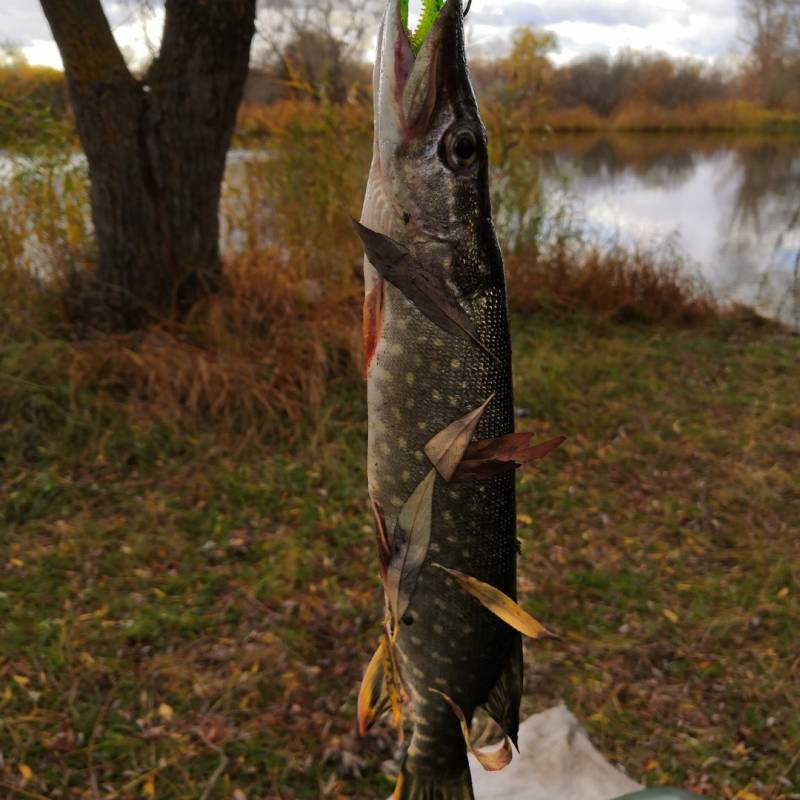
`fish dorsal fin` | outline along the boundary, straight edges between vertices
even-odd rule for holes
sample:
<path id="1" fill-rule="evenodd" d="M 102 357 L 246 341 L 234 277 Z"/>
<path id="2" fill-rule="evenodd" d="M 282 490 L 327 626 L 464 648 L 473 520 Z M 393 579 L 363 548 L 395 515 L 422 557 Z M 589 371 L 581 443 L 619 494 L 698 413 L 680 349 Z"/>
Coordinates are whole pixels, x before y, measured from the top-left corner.
<path id="1" fill-rule="evenodd" d="M 523 656 L 521 635 L 515 633 L 512 637 L 512 644 L 508 655 L 505 660 L 501 674 L 485 701 L 481 705 L 510 739 L 518 750 L 519 711 L 523 685 Z"/>
<path id="2" fill-rule="evenodd" d="M 464 713 L 458 705 L 445 693 L 433 688 L 429 688 L 430 692 L 440 695 L 453 711 L 459 721 L 464 739 L 468 750 L 478 761 L 486 771 L 495 771 L 503 769 L 512 760 L 512 751 L 508 736 L 504 736 L 503 744 L 499 749 L 488 751 L 478 750 L 473 746 L 469 729 Z"/>

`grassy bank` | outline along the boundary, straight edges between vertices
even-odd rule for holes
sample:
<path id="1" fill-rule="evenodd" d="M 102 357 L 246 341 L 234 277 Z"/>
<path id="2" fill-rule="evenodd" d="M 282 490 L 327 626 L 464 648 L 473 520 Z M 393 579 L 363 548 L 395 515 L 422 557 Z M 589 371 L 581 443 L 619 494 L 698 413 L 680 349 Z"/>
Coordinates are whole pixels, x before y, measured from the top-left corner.
<path id="1" fill-rule="evenodd" d="M 360 741 L 354 734 L 354 694 L 377 633 L 380 599 L 363 470 L 365 433 L 363 391 L 352 367 L 328 384 L 315 421 L 291 423 L 294 445 L 277 435 L 222 433 L 212 416 L 171 420 L 98 381 L 71 382 L 55 368 L 46 382 L 29 369 L 39 346 L 18 340 L 0 349 L 0 516 L 4 521 L 0 575 L 0 687 L 1 795 L 12 797 L 300 798 L 386 796 L 392 784 L 380 771 L 394 749 L 385 728 Z M 566 637 L 563 643 L 530 647 L 524 711 L 530 713 L 563 699 L 581 718 L 604 753 L 646 782 L 679 784 L 723 798 L 786 798 L 800 791 L 796 621 L 800 612 L 800 553 L 798 541 L 800 445 L 796 385 L 800 341 L 780 331 L 729 319 L 684 329 L 668 324 L 623 326 L 540 314 L 515 323 L 517 403 L 529 415 L 524 424 L 544 435 L 566 433 L 568 444 L 520 480 L 521 591 L 526 607 Z"/>

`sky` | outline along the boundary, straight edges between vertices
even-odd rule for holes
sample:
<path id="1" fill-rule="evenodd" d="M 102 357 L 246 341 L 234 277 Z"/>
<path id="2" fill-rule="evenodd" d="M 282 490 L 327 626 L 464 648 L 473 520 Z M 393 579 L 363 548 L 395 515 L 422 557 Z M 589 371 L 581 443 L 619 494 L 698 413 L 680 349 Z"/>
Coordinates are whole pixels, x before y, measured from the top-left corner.
<path id="1" fill-rule="evenodd" d="M 507 46 L 511 32 L 515 26 L 532 25 L 549 30 L 557 36 L 559 47 L 554 59 L 561 63 L 589 53 L 615 53 L 622 49 L 664 52 L 677 57 L 693 57 L 709 60 L 734 54 L 741 49 L 738 43 L 737 0 L 543 0 L 473 0 L 468 19 L 468 42 L 485 55 L 501 53 Z M 41 64 L 60 68 L 61 62 L 38 0 L 3 0 L 3 23 L 0 32 L 0 43 L 20 46 L 30 64 Z M 103 0 L 118 42 L 130 62 L 147 60 L 148 47 L 157 44 L 162 21 L 160 11 L 147 21 L 142 20 L 134 0 Z M 412 18 L 419 1 L 411 0 Z"/>

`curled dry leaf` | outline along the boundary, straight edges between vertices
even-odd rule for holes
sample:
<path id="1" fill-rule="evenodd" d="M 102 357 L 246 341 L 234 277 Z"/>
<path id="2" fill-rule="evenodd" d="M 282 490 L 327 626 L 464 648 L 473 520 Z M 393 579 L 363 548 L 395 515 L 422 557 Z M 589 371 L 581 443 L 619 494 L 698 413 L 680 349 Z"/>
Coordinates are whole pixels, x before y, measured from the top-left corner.
<path id="1" fill-rule="evenodd" d="M 441 476 L 447 481 L 451 480 L 459 465 L 466 451 L 483 412 L 496 394 L 492 393 L 482 404 L 465 415 L 455 420 L 429 440 L 423 450 Z"/>
<path id="2" fill-rule="evenodd" d="M 497 588 L 457 570 L 449 568 L 434 562 L 433 566 L 437 567 L 453 577 L 462 588 L 478 600 L 485 607 L 513 628 L 533 639 L 547 638 L 556 639 L 560 638 L 546 628 L 525 611 L 514 601 Z"/>
<path id="3" fill-rule="evenodd" d="M 424 315 L 443 330 L 454 335 L 467 337 L 497 363 L 497 357 L 479 340 L 474 324 L 459 303 L 447 283 L 442 270 L 430 268 L 413 257 L 406 247 L 390 238 L 353 220 L 353 226 L 361 239 L 368 259 L 379 275 L 394 286 Z"/>
<path id="4" fill-rule="evenodd" d="M 529 445 L 534 434 L 529 432 L 521 432 L 508 434 L 500 437 L 470 442 L 453 477 L 454 480 L 472 480 L 485 479 L 512 470 L 536 460 L 543 458 L 562 443 L 566 437 L 559 436 L 534 446 Z"/>
<path id="5" fill-rule="evenodd" d="M 503 769 L 512 760 L 512 750 L 509 738 L 504 735 L 503 744 L 499 749 L 492 751 L 484 751 L 475 749 L 472 744 L 470 734 L 463 711 L 446 693 L 430 687 L 429 691 L 441 696 L 449 705 L 460 722 L 462 733 L 468 749 L 475 757 L 486 771 L 497 771 Z"/>
<path id="6" fill-rule="evenodd" d="M 437 472 L 433 468 L 420 483 L 400 510 L 394 533 L 392 547 L 392 555 L 387 572 L 387 597 L 395 622 L 399 622 L 407 608 L 414 590 L 421 569 L 427 554 L 430 542 L 433 492 Z"/>

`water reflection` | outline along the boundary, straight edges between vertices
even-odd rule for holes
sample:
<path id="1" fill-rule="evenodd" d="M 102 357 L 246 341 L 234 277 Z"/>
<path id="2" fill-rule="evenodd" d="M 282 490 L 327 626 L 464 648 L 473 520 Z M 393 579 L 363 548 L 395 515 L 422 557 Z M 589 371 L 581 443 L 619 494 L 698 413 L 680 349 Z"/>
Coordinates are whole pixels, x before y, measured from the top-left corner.
<path id="1" fill-rule="evenodd" d="M 800 140 L 637 135 L 608 138 L 588 136 L 555 137 L 525 155 L 541 163 L 545 191 L 555 194 L 565 174 L 579 208 L 582 228 L 606 241 L 641 242 L 676 241 L 697 266 L 699 272 L 721 298 L 755 305 L 761 312 L 800 325 Z"/>

